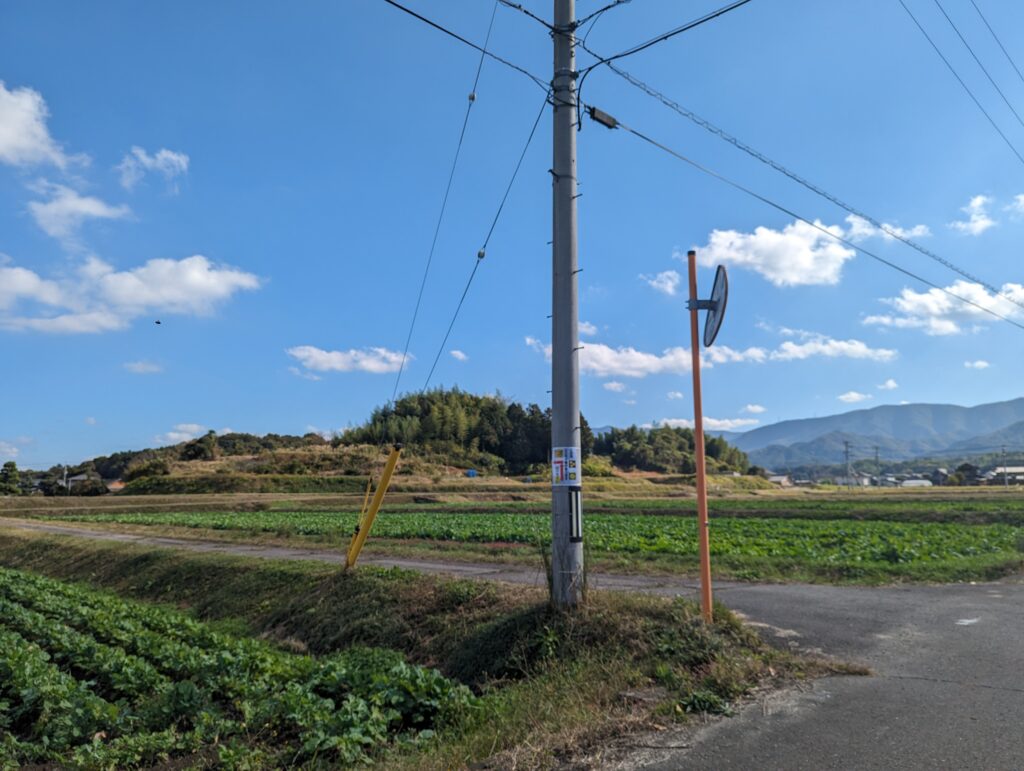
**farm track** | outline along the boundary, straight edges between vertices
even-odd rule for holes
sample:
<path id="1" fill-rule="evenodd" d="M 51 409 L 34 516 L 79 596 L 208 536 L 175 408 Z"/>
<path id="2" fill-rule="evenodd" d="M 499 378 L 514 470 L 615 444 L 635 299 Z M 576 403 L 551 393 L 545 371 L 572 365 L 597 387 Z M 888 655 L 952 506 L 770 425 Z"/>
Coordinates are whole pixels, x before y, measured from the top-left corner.
<path id="1" fill-rule="evenodd" d="M 829 677 L 794 692 L 769 697 L 742 710 L 736 718 L 647 737 L 635 737 L 602 749 L 594 760 L 595 767 L 627 769 L 749 768 L 796 769 L 973 767 L 991 769 L 1024 768 L 1024 738 L 1018 729 L 1024 696 L 1020 641 L 1024 636 L 1024 579 L 1018 576 L 998 582 L 933 586 L 849 587 L 817 585 L 716 582 L 716 598 L 743 615 L 775 645 L 836 656 L 870 666 L 876 677 Z M 0 527 L 81 538 L 270 559 L 296 559 L 341 564 L 342 555 L 326 551 L 123 534 L 29 520 L 3 518 Z M 474 579 L 543 586 L 544 578 L 539 569 L 420 560 L 375 559 L 364 562 Z M 686 578 L 590 574 L 592 587 L 674 596 L 694 596 L 695 582 Z"/>
<path id="2" fill-rule="evenodd" d="M 310 561 L 339 565 L 344 565 L 345 555 L 339 551 L 242 544 L 220 541 L 139 535 L 10 518 L 1 518 L 0 527 L 52 535 L 62 535 L 93 540 L 109 541 L 161 548 L 170 548 L 255 558 Z M 541 569 L 492 564 L 364 557 L 359 563 L 381 567 L 398 567 L 430 574 L 439 574 L 533 586 L 545 586 L 545 578 Z M 615 590 L 640 591 L 658 594 L 683 594 L 697 590 L 694 582 L 672 577 L 661 577 L 605 574 L 591 574 L 589 578 L 595 588 Z M 720 582 L 719 586 L 725 587 L 728 582 Z"/>

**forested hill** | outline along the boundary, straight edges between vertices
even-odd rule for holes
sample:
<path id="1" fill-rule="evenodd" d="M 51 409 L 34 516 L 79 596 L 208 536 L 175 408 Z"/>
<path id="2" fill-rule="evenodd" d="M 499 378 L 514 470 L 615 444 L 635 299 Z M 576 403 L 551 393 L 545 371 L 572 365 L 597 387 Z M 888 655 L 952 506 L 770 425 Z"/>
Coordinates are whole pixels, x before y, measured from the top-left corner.
<path id="1" fill-rule="evenodd" d="M 404 472 L 430 476 L 445 467 L 474 468 L 484 474 L 545 476 L 550 452 L 550 411 L 533 404 L 521 404 L 496 395 L 476 395 L 461 391 L 440 389 L 421 394 L 409 395 L 388 406 L 377 408 L 365 423 L 328 439 L 314 432 L 301 436 L 234 433 L 219 435 L 212 433 L 172 446 L 120 452 L 81 463 L 28 475 L 23 482 L 49 493 L 66 493 L 61 481 L 65 475 L 89 477 L 75 481 L 74 492 L 99 495 L 107 489 L 102 481 L 119 479 L 129 484 L 126 492 L 307 491 L 348 488 L 343 483 L 364 474 L 379 461 L 378 446 L 399 443 L 407 448 Z M 587 476 L 637 470 L 681 475 L 695 472 L 694 439 L 691 429 L 666 427 L 610 429 L 596 438 L 581 415 L 581 443 Z M 746 473 L 751 469 L 746 455 L 722 439 L 708 436 L 705 441 L 709 471 Z"/>
<path id="2" fill-rule="evenodd" d="M 536 404 L 523 405 L 495 396 L 480 396 L 454 389 L 406 396 L 393 405 L 376 409 L 367 424 L 344 433 L 339 441 L 350 444 L 370 444 L 388 441 L 438 452 L 461 454 L 513 474 L 524 473 L 549 461 L 551 426 L 550 409 L 543 410 Z M 592 455 L 605 457 L 614 467 L 671 473 L 694 473 L 694 434 L 690 429 L 661 427 L 646 429 L 634 426 L 627 429 L 610 429 L 596 437 L 581 414 L 581 447 L 585 460 Z M 706 436 L 705 443 L 710 470 L 748 471 L 749 463 L 746 455 L 720 438 Z"/>

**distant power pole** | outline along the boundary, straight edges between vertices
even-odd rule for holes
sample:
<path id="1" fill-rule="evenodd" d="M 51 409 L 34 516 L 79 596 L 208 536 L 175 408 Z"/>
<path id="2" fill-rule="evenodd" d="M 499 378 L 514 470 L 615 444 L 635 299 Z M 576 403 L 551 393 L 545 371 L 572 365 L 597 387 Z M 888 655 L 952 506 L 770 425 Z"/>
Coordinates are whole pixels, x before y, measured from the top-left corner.
<path id="1" fill-rule="evenodd" d="M 844 452 L 846 468 L 846 478 L 848 490 L 852 487 L 852 474 L 850 456 L 850 443 L 848 440 L 844 440 Z"/>
<path id="2" fill-rule="evenodd" d="M 553 120 L 553 214 L 552 379 L 552 502 L 551 599 L 556 608 L 567 609 L 576 606 L 582 599 L 583 577 L 583 549 L 581 495 L 582 469 L 578 353 L 577 224 L 577 195 L 576 142 L 577 127 L 575 45 L 575 0 L 554 0 L 554 70 L 552 84 Z"/>
<path id="3" fill-rule="evenodd" d="M 880 467 L 879 452 L 879 446 L 874 446 L 875 456 L 876 478 L 876 486 L 881 487 Z"/>
<path id="4" fill-rule="evenodd" d="M 1007 463 L 1006 456 L 1006 447 L 1004 444 L 1002 447 L 1003 477 L 1004 477 L 1004 489 L 1008 490 L 1008 476 L 1009 476 Z"/>

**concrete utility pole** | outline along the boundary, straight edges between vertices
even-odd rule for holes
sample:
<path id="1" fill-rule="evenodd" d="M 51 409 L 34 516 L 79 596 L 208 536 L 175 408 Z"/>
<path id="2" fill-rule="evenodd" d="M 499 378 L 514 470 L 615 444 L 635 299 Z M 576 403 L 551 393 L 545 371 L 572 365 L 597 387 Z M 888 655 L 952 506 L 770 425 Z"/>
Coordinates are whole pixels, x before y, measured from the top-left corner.
<path id="1" fill-rule="evenodd" d="M 847 486 L 849 490 L 852 486 L 852 475 L 850 457 L 850 443 L 848 440 L 844 440 L 844 452 L 846 467 Z"/>
<path id="2" fill-rule="evenodd" d="M 1008 470 L 1006 458 L 1006 448 L 1004 444 L 1002 447 L 1003 475 L 1004 479 L 1004 489 L 1008 490 Z"/>
<path id="3" fill-rule="evenodd" d="M 576 606 L 582 598 L 583 578 L 583 558 L 581 496 L 582 470 L 578 357 L 577 214 L 576 138 L 577 130 L 575 46 L 575 0 L 554 0 L 554 73 L 552 83 L 553 117 L 553 214 L 552 381 L 552 601 L 555 607 L 565 609 Z"/>
<path id="4" fill-rule="evenodd" d="M 875 456 L 876 480 L 876 486 L 881 487 L 880 465 L 879 454 L 879 446 L 874 446 Z"/>

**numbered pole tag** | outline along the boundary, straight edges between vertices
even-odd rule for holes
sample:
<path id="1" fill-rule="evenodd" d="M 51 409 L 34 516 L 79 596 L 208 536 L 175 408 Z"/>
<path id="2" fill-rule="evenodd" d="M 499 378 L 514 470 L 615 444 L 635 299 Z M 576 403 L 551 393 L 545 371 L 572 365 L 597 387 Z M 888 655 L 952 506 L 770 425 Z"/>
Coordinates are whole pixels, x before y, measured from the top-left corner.
<path id="1" fill-rule="evenodd" d="M 555 447 L 552 451 L 551 465 L 553 486 L 579 486 L 582 480 L 581 455 L 580 447 Z"/>
<path id="2" fill-rule="evenodd" d="M 569 497 L 570 527 L 570 543 L 579 543 L 583 541 L 581 499 L 581 494 L 582 488 L 578 486 L 567 487 L 567 493 Z"/>

